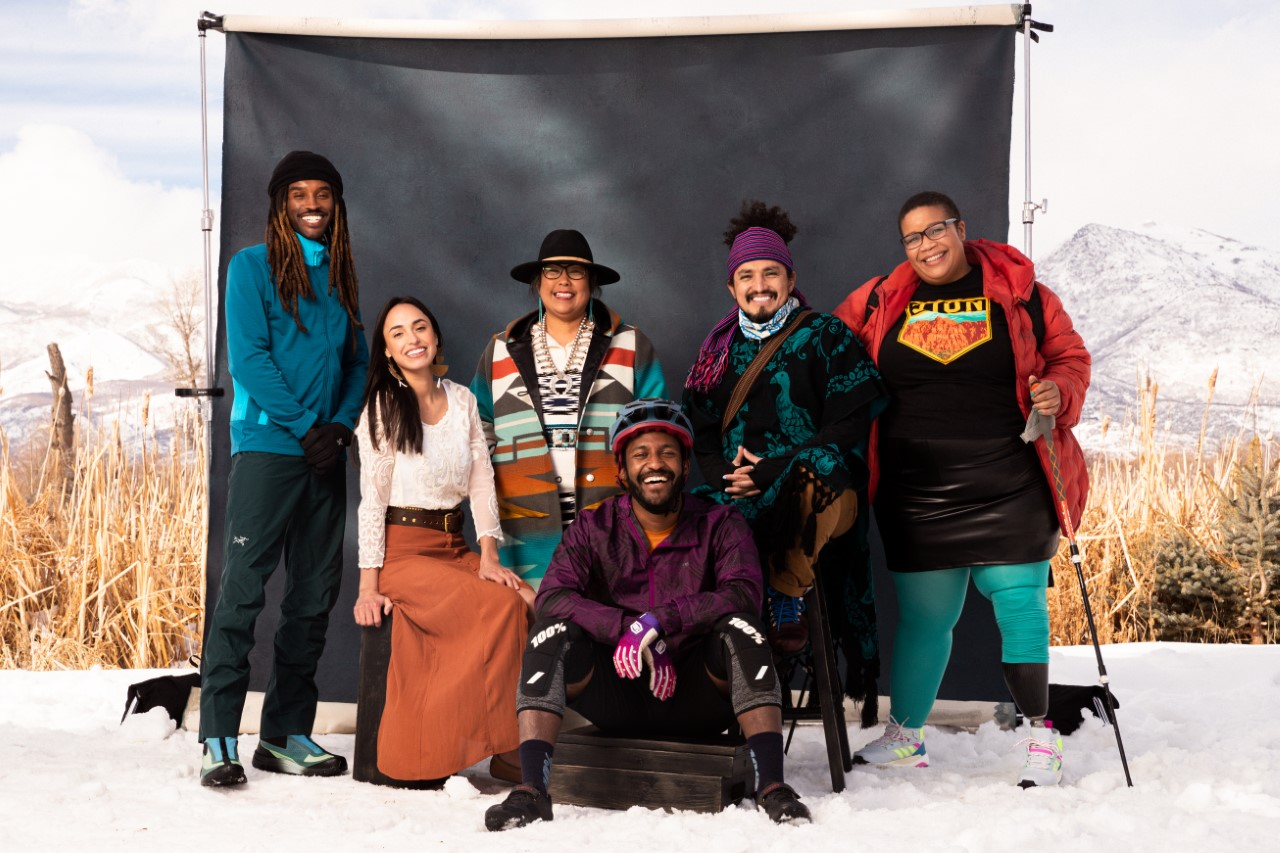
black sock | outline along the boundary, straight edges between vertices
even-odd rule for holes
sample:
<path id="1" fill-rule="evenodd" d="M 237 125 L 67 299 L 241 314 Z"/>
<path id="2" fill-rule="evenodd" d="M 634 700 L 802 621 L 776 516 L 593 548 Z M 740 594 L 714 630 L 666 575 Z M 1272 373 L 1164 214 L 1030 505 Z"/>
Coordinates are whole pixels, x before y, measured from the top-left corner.
<path id="1" fill-rule="evenodd" d="M 761 791 L 773 784 L 784 782 L 783 763 L 783 738 L 781 732 L 762 732 L 748 738 L 747 743 L 756 766 L 757 778 L 757 791 Z"/>
<path id="2" fill-rule="evenodd" d="M 1048 711 L 1048 663 L 1002 663 L 1003 675 L 1011 695 L 1023 716 L 1032 719 L 1043 719 Z"/>
<path id="3" fill-rule="evenodd" d="M 263 737 L 261 740 L 271 745 L 282 749 L 287 747 L 287 736 L 281 737 Z"/>
<path id="4" fill-rule="evenodd" d="M 519 750 L 521 766 L 522 783 L 546 794 L 548 788 L 554 745 L 544 740 L 527 740 L 520 743 Z"/>

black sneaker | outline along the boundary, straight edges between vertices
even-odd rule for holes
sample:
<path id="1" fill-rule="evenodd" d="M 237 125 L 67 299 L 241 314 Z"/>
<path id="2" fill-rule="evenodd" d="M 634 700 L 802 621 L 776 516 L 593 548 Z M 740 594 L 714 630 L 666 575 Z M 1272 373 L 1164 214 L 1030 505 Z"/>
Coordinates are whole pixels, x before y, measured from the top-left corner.
<path id="1" fill-rule="evenodd" d="M 503 802 L 488 809 L 485 815 L 485 826 L 490 831 L 501 831 L 512 828 L 519 828 L 536 821 L 553 821 L 552 802 L 548 794 L 526 785 L 519 785 L 512 790 Z"/>
<path id="2" fill-rule="evenodd" d="M 807 807 L 799 801 L 800 797 L 791 787 L 784 783 L 773 783 L 757 795 L 757 805 L 763 808 L 774 823 L 807 823 L 811 821 L 811 816 Z"/>
<path id="3" fill-rule="evenodd" d="M 242 785 L 248 781 L 239 757 L 236 736 L 227 738 L 209 738 L 204 745 L 200 781 L 202 786 L 211 787 L 228 787 Z"/>
<path id="4" fill-rule="evenodd" d="M 341 775 L 347 772 L 346 758 L 327 752 L 306 735 L 289 735 L 284 746 L 278 746 L 262 739 L 252 758 L 252 763 L 255 768 L 267 771 L 294 775 L 323 777 Z"/>

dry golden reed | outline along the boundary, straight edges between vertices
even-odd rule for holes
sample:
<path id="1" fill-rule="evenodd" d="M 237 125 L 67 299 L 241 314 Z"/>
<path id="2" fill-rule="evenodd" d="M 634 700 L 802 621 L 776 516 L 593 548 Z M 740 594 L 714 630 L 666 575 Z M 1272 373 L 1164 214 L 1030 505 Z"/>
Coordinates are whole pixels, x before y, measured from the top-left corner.
<path id="1" fill-rule="evenodd" d="M 77 433 L 73 464 L 65 467 L 52 440 L 15 451 L 0 430 L 0 668 L 73 669 L 97 665 L 128 668 L 169 666 L 197 650 L 203 619 L 208 500 L 206 427 L 197 410 L 184 413 L 163 450 L 144 399 L 135 419 L 141 437 L 125 441 L 118 428 Z M 1101 643 L 1155 640 L 1151 614 L 1157 552 L 1166 538 L 1177 532 L 1212 549 L 1219 534 L 1220 496 L 1229 488 L 1233 469 L 1246 452 L 1260 452 L 1274 465 L 1275 442 L 1238 436 L 1212 452 L 1206 448 L 1207 414 L 1199 445 L 1191 451 L 1161 438 L 1157 425 L 1155 382 L 1145 381 L 1138 386 L 1136 411 L 1129 424 L 1137 451 L 1132 455 L 1092 455 L 1091 494 L 1078 537 L 1084 556 L 1084 571 Z M 1065 544 L 1054 562 L 1055 586 L 1048 595 L 1054 645 L 1090 642 L 1078 584 Z M 1225 634 L 1202 636 L 1205 641 L 1229 640 Z"/>
<path id="2" fill-rule="evenodd" d="M 1198 444 L 1193 449 L 1161 438 L 1157 423 L 1158 386 L 1151 378 L 1139 382 L 1136 409 L 1128 429 L 1136 454 L 1093 454 L 1090 459 L 1090 495 L 1077 539 L 1083 553 L 1083 571 L 1100 643 L 1152 641 L 1158 639 L 1153 613 L 1159 551 L 1173 536 L 1201 544 L 1208 552 L 1221 553 L 1222 496 L 1230 493 L 1236 468 L 1259 453 L 1263 466 L 1275 466 L 1277 448 L 1273 438 L 1237 434 L 1212 451 L 1207 446 L 1208 412 L 1217 378 L 1216 369 L 1210 379 Z M 1053 645 L 1091 643 L 1078 579 L 1064 543 L 1053 563 L 1055 586 L 1048 594 Z M 1207 631 L 1197 639 L 1207 642 L 1232 641 L 1234 636 L 1224 629 Z M 1254 635 L 1253 642 L 1276 641 L 1274 636 Z"/>
<path id="3" fill-rule="evenodd" d="M 143 399 L 137 439 L 122 438 L 119 426 L 127 414 L 108 429 L 77 432 L 72 460 L 65 460 L 53 441 L 15 449 L 0 431 L 0 667 L 40 670 L 82 668 L 95 665 L 126 668 L 165 667 L 194 653 L 199 639 L 204 600 L 207 487 L 205 426 L 197 411 L 181 413 L 168 442 L 160 442 L 150 418 L 149 399 Z M 85 411 L 77 423 L 90 422 Z"/>

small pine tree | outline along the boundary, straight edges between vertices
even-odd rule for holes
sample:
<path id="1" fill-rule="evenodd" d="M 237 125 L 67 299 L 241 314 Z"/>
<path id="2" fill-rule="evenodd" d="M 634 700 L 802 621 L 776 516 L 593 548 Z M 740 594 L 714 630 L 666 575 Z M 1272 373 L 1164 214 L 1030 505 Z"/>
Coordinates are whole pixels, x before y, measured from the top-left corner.
<path id="1" fill-rule="evenodd" d="M 1155 561 L 1156 569 L 1150 616 L 1158 640 L 1197 641 L 1221 639 L 1232 639 L 1245 607 L 1245 597 L 1239 575 L 1212 557 L 1203 545 L 1183 532 L 1172 534 L 1158 552 Z"/>
<path id="2" fill-rule="evenodd" d="M 1241 640 L 1257 644 L 1275 641 L 1280 627 L 1280 463 L 1269 465 L 1256 437 L 1233 471 L 1231 493 L 1222 495 L 1222 553 L 1216 557 L 1235 571 L 1240 579 L 1242 604 L 1235 626 Z"/>

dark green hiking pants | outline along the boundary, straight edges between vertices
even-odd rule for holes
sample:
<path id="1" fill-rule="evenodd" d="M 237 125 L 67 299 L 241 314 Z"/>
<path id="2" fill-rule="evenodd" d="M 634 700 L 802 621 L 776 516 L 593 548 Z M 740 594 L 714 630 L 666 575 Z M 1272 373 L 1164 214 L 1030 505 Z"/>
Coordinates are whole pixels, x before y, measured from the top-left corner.
<path id="1" fill-rule="evenodd" d="M 318 694 L 314 676 L 324 647 L 329 614 L 339 595 L 346 510 L 345 466 L 339 465 L 322 477 L 313 474 L 303 458 L 257 452 L 243 452 L 233 456 L 228 486 L 223 569 L 219 592 L 203 647 L 200 738 L 237 736 L 250 675 L 249 655 L 254 643 L 254 625 L 265 604 L 265 585 L 284 555 L 286 581 L 275 639 L 272 673 L 265 695 L 260 732 L 264 738 L 311 733 Z"/>

